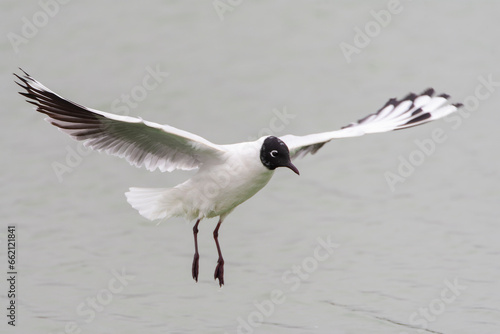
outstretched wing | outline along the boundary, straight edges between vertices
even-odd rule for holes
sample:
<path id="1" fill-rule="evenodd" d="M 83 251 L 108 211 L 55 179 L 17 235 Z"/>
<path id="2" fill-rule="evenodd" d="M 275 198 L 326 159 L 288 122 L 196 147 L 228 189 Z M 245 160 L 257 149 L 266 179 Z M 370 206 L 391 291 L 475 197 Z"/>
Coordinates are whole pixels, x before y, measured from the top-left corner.
<path id="1" fill-rule="evenodd" d="M 50 90 L 23 71 L 25 76 L 14 75 L 21 81 L 16 83 L 27 91 L 19 93 L 28 98 L 28 102 L 34 104 L 38 112 L 46 114 L 49 122 L 77 140 L 83 141 L 84 145 L 93 149 L 124 158 L 133 165 L 139 167 L 143 166 L 152 172 L 157 168 L 163 172 L 178 169 L 188 170 L 197 168 L 202 164 L 208 161 L 219 158 L 225 151 L 221 146 L 216 145 L 197 135 L 169 126 L 143 120 L 139 118 L 112 114 L 88 108 L 75 103 L 60 96 Z"/>
<path id="2" fill-rule="evenodd" d="M 303 156 L 309 153 L 314 154 L 325 144 L 334 139 L 360 136 L 371 133 L 379 133 L 408 128 L 426 123 L 446 116 L 456 111 L 462 104 L 448 104 L 449 95 L 444 94 L 434 97 L 434 90 L 430 88 L 419 95 L 411 93 L 401 100 L 391 99 L 377 112 L 350 124 L 336 131 L 326 132 L 302 136 L 286 135 L 279 138 L 285 142 L 289 148 L 291 157 L 295 158 Z"/>

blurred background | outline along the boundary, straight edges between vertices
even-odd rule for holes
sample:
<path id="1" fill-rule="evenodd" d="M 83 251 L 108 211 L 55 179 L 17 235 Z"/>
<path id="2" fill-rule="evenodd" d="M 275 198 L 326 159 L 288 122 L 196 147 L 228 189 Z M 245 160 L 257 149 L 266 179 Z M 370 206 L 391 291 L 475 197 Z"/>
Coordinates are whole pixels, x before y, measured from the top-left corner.
<path id="1" fill-rule="evenodd" d="M 246 1 L 242 0 L 121 2 L 44 0 L 14 1 L 1 1 L 0 83 L 2 102 L 1 163 L 0 253 L 7 273 L 6 246 L 8 224 L 17 226 L 17 327 L 26 333 L 416 333 L 498 333 L 500 322 L 499 168 L 498 145 L 500 140 L 499 1 Z M 334 141 L 314 155 L 295 162 L 302 176 L 280 169 L 266 188 L 234 211 L 220 228 L 220 241 L 226 262 L 225 285 L 221 290 L 212 278 L 218 256 L 211 236 L 217 220 L 205 220 L 200 226 L 200 281 L 196 284 L 190 276 L 193 251 L 192 223 L 176 218 L 157 224 L 146 221 L 127 203 L 123 194 L 131 186 L 171 187 L 187 179 L 192 172 L 154 173 L 132 167 L 124 160 L 89 151 L 47 123 L 18 93 L 12 74 L 19 66 L 58 94 L 89 107 L 110 112 L 133 115 L 190 131 L 220 144 L 252 140 L 262 135 L 304 134 L 334 130 L 378 110 L 389 99 L 432 87 L 465 105 L 457 115 L 424 126 L 391 133 Z M 1 280 L 2 309 L 8 305 L 6 280 Z M 14 331 L 3 319 L 2 331 Z M 329 239 L 336 247 L 323 248 Z M 433 130 L 442 134 L 436 141 Z"/>

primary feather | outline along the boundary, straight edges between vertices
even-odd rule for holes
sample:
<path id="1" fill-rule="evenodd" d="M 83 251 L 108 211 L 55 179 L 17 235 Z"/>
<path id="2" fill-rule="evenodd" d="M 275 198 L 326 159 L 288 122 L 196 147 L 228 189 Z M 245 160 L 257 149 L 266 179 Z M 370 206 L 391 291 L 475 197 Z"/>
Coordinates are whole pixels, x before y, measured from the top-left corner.
<path id="1" fill-rule="evenodd" d="M 36 110 L 47 115 L 46 120 L 77 140 L 83 141 L 84 145 L 93 149 L 124 158 L 133 165 L 139 167 L 143 166 L 150 171 L 157 169 L 163 172 L 178 169 L 188 170 L 198 168 L 202 164 L 219 158 L 225 151 L 223 147 L 212 143 L 201 137 L 168 125 L 163 125 L 143 120 L 141 118 L 117 115 L 85 107 L 59 96 L 24 72 L 24 77 L 15 74 L 22 83 L 17 83 L 27 91 L 20 93 L 31 100 L 27 100 L 36 106 Z"/>
<path id="2" fill-rule="evenodd" d="M 375 113 L 371 114 L 336 131 L 318 133 L 304 136 L 286 135 L 279 138 L 285 142 L 289 148 L 292 159 L 303 156 L 309 153 L 314 154 L 325 144 L 334 139 L 360 136 L 371 133 L 379 133 L 408 128 L 426 123 L 446 116 L 456 111 L 462 104 L 447 104 L 449 95 L 444 94 L 434 97 L 434 89 L 430 88 L 418 95 L 411 93 L 401 100 L 391 99 L 379 110 Z"/>

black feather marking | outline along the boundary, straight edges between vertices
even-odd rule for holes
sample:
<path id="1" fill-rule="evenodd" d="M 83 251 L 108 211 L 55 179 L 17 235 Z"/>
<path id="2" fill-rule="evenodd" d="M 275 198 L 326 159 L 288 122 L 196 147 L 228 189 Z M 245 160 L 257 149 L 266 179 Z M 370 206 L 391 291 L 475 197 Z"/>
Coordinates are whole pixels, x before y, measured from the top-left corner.
<path id="1" fill-rule="evenodd" d="M 421 95 L 427 95 L 431 97 L 434 95 L 435 91 L 433 88 L 429 88 L 425 90 Z"/>
<path id="2" fill-rule="evenodd" d="M 414 116 L 422 112 L 422 108 L 420 108 L 416 109 L 415 111 L 413 111 L 411 116 Z"/>
<path id="3" fill-rule="evenodd" d="M 413 102 L 413 101 L 419 96 L 413 93 L 409 93 L 407 96 L 402 99 L 402 101 L 406 101 L 408 100 Z"/>
<path id="4" fill-rule="evenodd" d="M 419 122 L 427 119 L 431 117 L 431 114 L 427 112 L 413 119 L 404 124 L 407 125 Z"/>

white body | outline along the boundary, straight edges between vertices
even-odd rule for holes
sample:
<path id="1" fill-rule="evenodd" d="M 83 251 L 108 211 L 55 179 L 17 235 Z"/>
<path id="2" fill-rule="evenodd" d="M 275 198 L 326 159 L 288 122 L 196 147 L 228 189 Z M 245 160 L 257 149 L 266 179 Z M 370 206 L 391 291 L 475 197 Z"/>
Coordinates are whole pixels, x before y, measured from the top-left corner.
<path id="1" fill-rule="evenodd" d="M 267 184 L 274 173 L 263 165 L 260 160 L 260 150 L 264 137 L 256 141 L 223 146 L 227 151 L 217 163 L 207 163 L 201 166 L 196 174 L 185 182 L 172 188 L 132 188 L 126 194 L 127 200 L 141 215 L 150 220 L 161 219 L 177 216 L 182 216 L 190 220 L 215 217 L 220 216 L 222 220 L 237 206 L 253 196 Z"/>

